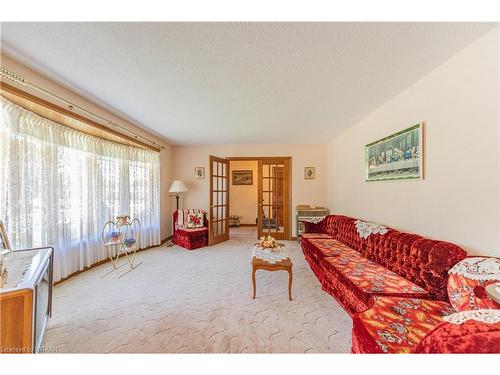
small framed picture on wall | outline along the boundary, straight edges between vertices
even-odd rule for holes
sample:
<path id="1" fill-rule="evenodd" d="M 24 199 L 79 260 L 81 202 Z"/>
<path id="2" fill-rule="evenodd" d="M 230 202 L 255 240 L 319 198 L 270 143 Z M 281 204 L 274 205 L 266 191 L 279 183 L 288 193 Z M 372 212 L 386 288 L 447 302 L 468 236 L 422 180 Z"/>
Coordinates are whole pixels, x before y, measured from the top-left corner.
<path id="1" fill-rule="evenodd" d="M 204 179 L 205 177 L 205 168 L 203 167 L 195 167 L 195 178 L 200 179 Z"/>
<path id="2" fill-rule="evenodd" d="M 315 179 L 315 167 L 304 167 L 304 179 Z"/>

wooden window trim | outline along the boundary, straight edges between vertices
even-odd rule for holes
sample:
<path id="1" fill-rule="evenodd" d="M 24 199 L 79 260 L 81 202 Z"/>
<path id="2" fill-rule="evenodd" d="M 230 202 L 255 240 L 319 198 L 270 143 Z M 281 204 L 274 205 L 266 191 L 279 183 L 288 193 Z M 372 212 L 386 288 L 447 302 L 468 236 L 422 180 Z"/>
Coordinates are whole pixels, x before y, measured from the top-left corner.
<path id="1" fill-rule="evenodd" d="M 84 116 L 59 106 L 39 97 L 17 88 L 5 82 L 0 82 L 0 94 L 9 100 L 20 106 L 41 116 L 62 125 L 89 135 L 127 146 L 137 146 L 148 149 L 153 151 L 160 152 L 161 150 L 149 144 L 110 128 Z M 78 126 L 72 126 L 59 120 L 59 121 L 49 114 L 51 110 L 60 115 L 65 116 L 81 124 Z M 49 110 L 48 112 L 37 111 L 32 108 L 26 108 L 26 102 L 30 102 Z M 91 129 L 101 132 L 109 134 L 109 138 L 95 134 Z M 87 127 L 87 131 L 81 129 Z"/>

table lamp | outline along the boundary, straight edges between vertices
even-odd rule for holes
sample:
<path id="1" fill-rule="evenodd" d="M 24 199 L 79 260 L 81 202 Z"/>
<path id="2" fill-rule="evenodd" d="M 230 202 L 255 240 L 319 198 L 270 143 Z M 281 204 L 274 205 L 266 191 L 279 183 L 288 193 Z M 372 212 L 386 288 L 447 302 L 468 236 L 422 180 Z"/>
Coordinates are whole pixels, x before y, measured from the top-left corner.
<path id="1" fill-rule="evenodd" d="M 174 180 L 171 185 L 170 190 L 169 188 L 169 193 L 175 193 L 176 195 L 177 211 L 179 208 L 179 193 L 186 192 L 188 191 L 188 189 L 182 180 Z"/>

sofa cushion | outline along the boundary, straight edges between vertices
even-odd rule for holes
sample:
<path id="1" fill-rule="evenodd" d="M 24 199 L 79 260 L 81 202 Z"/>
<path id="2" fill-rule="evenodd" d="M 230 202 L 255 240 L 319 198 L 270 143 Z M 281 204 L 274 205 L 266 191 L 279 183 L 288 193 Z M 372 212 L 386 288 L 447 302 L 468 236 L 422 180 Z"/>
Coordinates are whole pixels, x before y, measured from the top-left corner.
<path id="1" fill-rule="evenodd" d="M 323 220 L 318 223 L 314 223 L 306 222 L 304 224 L 306 232 L 311 233 L 325 233 L 333 237 L 335 237 L 338 231 L 338 225 L 339 221 L 343 218 L 347 218 L 346 216 L 338 215 L 327 215 Z"/>
<path id="2" fill-rule="evenodd" d="M 300 235 L 302 239 L 333 239 L 333 237 L 325 233 L 304 233 Z"/>
<path id="3" fill-rule="evenodd" d="M 366 257 L 373 261 L 386 267 L 401 276 L 424 288 L 428 291 L 431 298 L 447 301 L 446 285 L 447 281 L 447 271 L 456 263 L 465 258 L 466 252 L 461 248 L 453 244 L 447 242 L 428 239 L 422 237 L 418 235 L 389 230 L 382 240 L 372 243 L 368 243 L 367 249 L 365 253 Z"/>
<path id="4" fill-rule="evenodd" d="M 417 353 L 461 353 L 465 354 L 470 353 L 500 353 L 500 322 L 492 323 L 486 323 L 474 320 L 470 320 L 460 324 L 454 324 L 445 322 L 439 325 L 431 332 L 421 340 L 416 350 Z"/>
<path id="5" fill-rule="evenodd" d="M 417 266 L 415 269 L 415 276 L 418 271 L 418 279 L 423 281 L 423 287 L 428 290 L 431 298 L 448 302 L 447 289 L 448 270 L 455 264 L 466 257 L 467 253 L 460 247 L 454 244 L 443 241 L 439 241 L 427 239 L 422 239 L 413 243 L 411 251 L 412 258 L 416 260 Z M 416 281 L 409 277 L 409 279 L 417 283 Z"/>
<path id="6" fill-rule="evenodd" d="M 206 221 L 205 220 L 205 213 L 203 210 L 197 209 L 180 209 L 173 212 L 173 218 L 174 232 L 178 229 L 188 228 L 187 227 L 188 218 L 190 214 L 202 214 L 203 218 L 202 222 Z"/>
<path id="7" fill-rule="evenodd" d="M 355 222 L 356 222 L 356 219 L 348 217 L 343 216 L 339 216 L 334 219 L 334 225 L 337 229 L 336 233 L 334 238 L 343 243 L 355 250 L 362 253 L 364 252 L 365 244 L 366 240 L 361 237 L 357 230 Z"/>
<path id="8" fill-rule="evenodd" d="M 325 233 L 358 251 L 362 251 L 363 245 L 362 240 L 357 231 L 355 224 L 356 219 L 341 215 L 327 215 L 321 222 L 316 224 L 310 223 L 305 223 L 306 232 L 317 233 Z"/>
<path id="9" fill-rule="evenodd" d="M 329 215 L 321 222 L 308 229 L 315 232 L 328 234 L 362 254 L 369 259 L 385 267 L 427 290 L 431 298 L 447 301 L 446 285 L 447 281 L 447 271 L 455 264 L 466 257 L 466 252 L 460 247 L 448 242 L 427 239 L 415 234 L 400 232 L 391 228 L 387 227 L 387 233 L 383 234 L 377 233 L 362 238 L 356 228 L 356 219 L 340 215 Z"/>
<path id="10" fill-rule="evenodd" d="M 488 296 L 485 289 L 488 285 L 500 282 L 500 259 L 493 257 L 468 257 L 456 264 L 448 271 L 449 275 L 447 289 L 449 301 L 456 311 L 461 311 L 483 309 L 500 309 L 500 305 Z"/>
<path id="11" fill-rule="evenodd" d="M 415 298 L 387 297 L 376 296 L 371 308 L 354 316 L 353 321 L 353 352 L 403 353 L 411 353 L 416 351 L 417 346 L 421 340 L 439 324 L 443 322 L 442 316 L 451 314 L 454 310 L 448 302 L 440 301 L 426 300 Z"/>
<path id="12" fill-rule="evenodd" d="M 194 213 L 190 213 L 187 215 L 186 226 L 183 228 L 191 229 L 204 227 L 204 213 L 200 212 L 196 212 Z"/>
<path id="13" fill-rule="evenodd" d="M 365 258 L 357 252 L 353 253 L 343 251 L 338 257 L 328 257 L 323 260 L 323 264 L 327 269 L 335 271 L 343 275 L 353 287 L 359 290 L 364 300 L 367 302 L 371 295 L 389 295 L 413 297 L 427 297 L 427 291 L 419 286 L 380 265 Z"/>
<path id="14" fill-rule="evenodd" d="M 193 236 L 202 235 L 208 232 L 208 228 L 207 227 L 203 227 L 201 228 L 188 228 L 178 229 L 176 232 L 177 234 L 182 235 Z"/>
<path id="15" fill-rule="evenodd" d="M 343 253 L 343 254 L 360 255 L 359 253 L 348 246 L 334 239 L 309 239 L 308 242 L 313 246 L 310 246 L 310 250 L 313 256 L 318 260 L 320 260 L 326 257 L 331 257 L 338 256 Z"/>

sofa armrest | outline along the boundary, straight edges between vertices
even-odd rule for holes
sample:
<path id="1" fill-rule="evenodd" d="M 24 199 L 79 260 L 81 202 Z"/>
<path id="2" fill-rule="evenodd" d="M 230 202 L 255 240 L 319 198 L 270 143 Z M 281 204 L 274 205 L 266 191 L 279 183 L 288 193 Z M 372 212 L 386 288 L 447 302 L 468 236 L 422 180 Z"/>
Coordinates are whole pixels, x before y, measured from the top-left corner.
<path id="1" fill-rule="evenodd" d="M 489 324 L 472 320 L 470 320 L 462 324 L 455 324 L 444 322 L 436 327 L 425 337 L 420 342 L 416 349 L 416 353 L 500 353 L 500 323 L 493 323 Z"/>
<path id="2" fill-rule="evenodd" d="M 304 220 L 304 233 L 325 233 L 324 230 L 324 219 L 320 222 L 315 224 L 316 223 L 305 222 Z"/>

